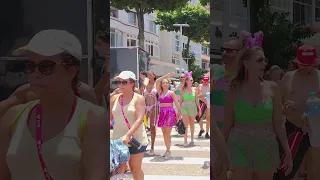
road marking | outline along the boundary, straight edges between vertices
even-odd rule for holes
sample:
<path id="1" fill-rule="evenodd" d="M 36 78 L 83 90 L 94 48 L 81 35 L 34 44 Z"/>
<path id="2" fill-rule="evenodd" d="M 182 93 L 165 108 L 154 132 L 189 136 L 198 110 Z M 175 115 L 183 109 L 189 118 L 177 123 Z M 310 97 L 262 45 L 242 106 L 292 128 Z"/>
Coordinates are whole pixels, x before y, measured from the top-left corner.
<path id="1" fill-rule="evenodd" d="M 204 152 L 206 151 L 210 151 L 210 147 L 202 147 L 198 146 L 188 147 L 178 146 L 180 147 L 176 146 L 171 146 L 171 151 L 200 151 Z M 160 150 L 160 151 L 164 151 L 166 150 L 166 146 L 156 146 L 154 147 L 155 151 Z M 148 147 L 148 151 L 150 148 L 151 147 Z"/>
<path id="2" fill-rule="evenodd" d="M 176 159 L 165 160 L 161 157 L 144 157 L 142 163 L 147 164 L 166 164 L 171 165 L 176 164 L 193 165 L 202 165 L 206 163 L 206 162 L 210 162 L 210 158 L 191 158 L 183 157 Z M 164 160 L 162 161 L 157 161 L 157 159 L 160 160 Z"/>
<path id="3" fill-rule="evenodd" d="M 150 175 L 146 175 L 144 176 L 146 180 L 164 180 L 162 179 L 169 180 L 176 180 L 180 179 L 187 180 L 210 180 L 210 176 L 166 176 Z"/>
<path id="4" fill-rule="evenodd" d="M 177 138 L 176 137 L 172 137 L 171 140 L 172 143 L 177 142 L 184 142 L 184 141 L 183 137 Z M 195 142 L 199 142 L 210 143 L 210 139 L 201 138 L 200 140 L 200 138 L 198 139 L 195 138 L 194 140 Z M 164 142 L 164 139 L 162 138 L 157 138 L 156 137 L 155 142 Z M 209 145 L 210 147 L 210 144 Z"/>

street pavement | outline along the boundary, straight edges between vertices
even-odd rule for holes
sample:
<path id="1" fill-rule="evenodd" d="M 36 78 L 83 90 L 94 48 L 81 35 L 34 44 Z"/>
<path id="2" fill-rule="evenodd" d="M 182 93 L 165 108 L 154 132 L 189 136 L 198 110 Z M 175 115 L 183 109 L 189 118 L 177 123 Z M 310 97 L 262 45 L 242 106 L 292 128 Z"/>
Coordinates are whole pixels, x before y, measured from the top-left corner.
<path id="1" fill-rule="evenodd" d="M 198 138 L 198 134 L 200 130 L 198 123 L 195 123 L 195 141 L 193 145 L 189 145 L 186 147 L 183 146 L 184 141 L 183 136 L 178 134 L 174 128 L 173 129 L 171 135 L 172 139 L 171 140 L 171 156 L 172 156 L 170 160 L 165 160 L 161 155 L 165 153 L 166 148 L 164 142 L 162 133 L 160 128 L 157 129 L 157 133 L 154 147 L 156 155 L 150 156 L 147 151 L 143 160 L 142 166 L 145 176 L 145 180 L 160 180 L 167 179 L 165 180 L 182 179 L 187 180 L 191 179 L 196 180 L 210 180 L 210 168 L 209 164 L 210 160 L 210 140 L 204 138 L 204 133 L 201 138 Z M 190 142 L 190 133 L 187 141 Z M 206 124 L 204 119 L 204 129 Z M 150 144 L 147 149 L 150 150 Z M 151 138 L 148 133 L 149 139 Z"/>

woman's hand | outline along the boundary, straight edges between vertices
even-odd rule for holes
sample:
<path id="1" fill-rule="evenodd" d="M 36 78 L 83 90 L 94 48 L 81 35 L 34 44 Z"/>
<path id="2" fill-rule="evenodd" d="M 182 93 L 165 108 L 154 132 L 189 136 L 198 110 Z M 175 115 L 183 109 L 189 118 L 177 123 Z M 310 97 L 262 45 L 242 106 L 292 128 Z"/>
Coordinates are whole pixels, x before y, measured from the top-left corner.
<path id="1" fill-rule="evenodd" d="M 226 179 L 228 180 L 232 180 L 233 169 L 232 171 L 232 169 L 228 169 L 226 173 Z"/>
<path id="2" fill-rule="evenodd" d="M 175 73 L 173 72 L 172 72 L 168 74 L 168 78 L 170 78 L 174 77 Z"/>
<path id="3" fill-rule="evenodd" d="M 128 145 L 129 141 L 130 141 L 130 137 L 126 135 L 124 135 L 121 139 L 124 144 L 127 145 Z"/>
<path id="4" fill-rule="evenodd" d="M 293 112 L 297 107 L 297 105 L 295 104 L 296 103 L 290 100 L 287 100 L 283 105 L 283 114 L 286 115 L 291 115 Z"/>
<path id="5" fill-rule="evenodd" d="M 291 152 L 289 152 L 285 154 L 284 164 L 283 168 L 285 171 L 285 175 L 287 175 L 291 173 L 292 171 L 293 166 L 293 162 Z"/>
<path id="6" fill-rule="evenodd" d="M 223 167 L 222 158 L 220 158 L 222 157 L 218 158 L 214 161 L 213 172 L 213 178 L 214 176 L 213 180 L 214 179 L 220 176 L 223 171 Z"/>

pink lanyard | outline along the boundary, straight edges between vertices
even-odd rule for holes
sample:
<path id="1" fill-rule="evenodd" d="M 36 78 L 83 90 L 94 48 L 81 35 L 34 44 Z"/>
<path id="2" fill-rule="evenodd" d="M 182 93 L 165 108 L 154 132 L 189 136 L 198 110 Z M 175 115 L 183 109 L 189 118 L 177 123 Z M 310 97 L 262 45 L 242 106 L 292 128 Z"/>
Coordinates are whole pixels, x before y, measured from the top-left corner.
<path id="1" fill-rule="evenodd" d="M 47 180 L 53 180 L 53 179 L 50 175 L 47 169 L 47 167 L 43 159 L 42 152 L 42 123 L 41 108 L 39 103 L 36 107 L 36 133 L 37 151 L 39 159 L 44 175 L 46 179 Z M 66 124 L 70 121 L 73 114 L 74 113 L 77 102 L 77 98 L 75 98 L 70 115 L 70 116 Z"/>
<path id="2" fill-rule="evenodd" d="M 123 95 L 120 95 L 120 100 L 121 110 L 124 118 L 127 126 L 129 130 L 131 127 L 126 116 L 125 116 L 123 108 L 124 109 Z M 134 92 L 132 97 L 133 99 L 134 96 Z"/>

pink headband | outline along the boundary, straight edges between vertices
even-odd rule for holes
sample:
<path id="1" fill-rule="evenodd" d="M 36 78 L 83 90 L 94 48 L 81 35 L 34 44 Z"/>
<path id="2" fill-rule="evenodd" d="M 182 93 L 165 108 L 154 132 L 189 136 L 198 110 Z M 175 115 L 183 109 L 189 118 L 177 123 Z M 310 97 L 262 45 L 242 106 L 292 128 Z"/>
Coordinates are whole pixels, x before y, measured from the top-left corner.
<path id="1" fill-rule="evenodd" d="M 192 71 L 188 72 L 185 72 L 185 74 L 188 78 L 188 76 L 192 76 Z"/>
<path id="2" fill-rule="evenodd" d="M 260 31 L 253 34 L 253 35 L 250 33 L 241 32 L 239 36 L 245 40 L 245 47 L 248 48 L 262 47 L 264 34 L 262 33 L 264 32 Z"/>

